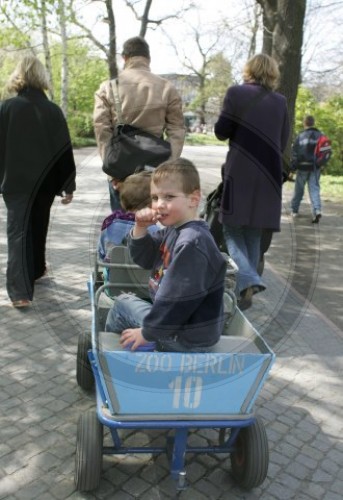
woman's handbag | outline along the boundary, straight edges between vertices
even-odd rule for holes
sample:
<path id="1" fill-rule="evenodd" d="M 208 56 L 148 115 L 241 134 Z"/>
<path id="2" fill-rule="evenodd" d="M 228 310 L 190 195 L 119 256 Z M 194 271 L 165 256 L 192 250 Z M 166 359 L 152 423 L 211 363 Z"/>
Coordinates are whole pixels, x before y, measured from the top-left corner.
<path id="1" fill-rule="evenodd" d="M 122 124 L 121 105 L 116 80 L 111 80 L 111 85 L 115 101 L 118 123 L 115 127 L 113 135 L 106 147 L 102 170 L 107 174 L 116 179 L 121 180 L 134 173 L 138 169 L 142 169 L 147 165 L 151 167 L 156 167 L 170 157 L 171 153 L 171 148 L 170 143 L 143 130 L 128 124 Z"/>

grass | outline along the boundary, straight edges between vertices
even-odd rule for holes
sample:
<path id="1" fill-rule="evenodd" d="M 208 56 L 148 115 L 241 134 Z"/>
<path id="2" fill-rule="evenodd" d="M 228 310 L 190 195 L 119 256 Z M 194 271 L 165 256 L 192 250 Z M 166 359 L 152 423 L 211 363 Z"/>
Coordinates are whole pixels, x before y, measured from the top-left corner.
<path id="1" fill-rule="evenodd" d="M 321 176 L 320 183 L 320 190 L 322 198 L 328 201 L 343 201 L 343 176 L 324 175 L 325 174 Z M 283 187 L 283 189 L 288 191 L 293 192 L 294 188 L 294 182 L 286 182 Z"/>
<path id="2" fill-rule="evenodd" d="M 191 133 L 187 133 L 186 135 L 185 144 L 190 145 L 195 145 L 199 146 L 204 145 L 225 145 L 225 141 L 220 141 L 212 134 Z"/>
<path id="3" fill-rule="evenodd" d="M 322 175 L 320 180 L 321 192 L 322 197 L 329 200 L 336 201 L 343 200 L 343 176 Z"/>
<path id="4" fill-rule="evenodd" d="M 77 137 L 72 139 L 72 144 L 74 148 L 91 147 L 95 147 L 97 146 L 95 138 L 87 138 L 81 137 Z"/>

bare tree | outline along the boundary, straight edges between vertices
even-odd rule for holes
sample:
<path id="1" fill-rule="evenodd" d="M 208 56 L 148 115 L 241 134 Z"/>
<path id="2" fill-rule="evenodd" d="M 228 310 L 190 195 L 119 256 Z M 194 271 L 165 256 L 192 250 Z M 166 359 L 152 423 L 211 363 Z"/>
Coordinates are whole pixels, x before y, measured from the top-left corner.
<path id="1" fill-rule="evenodd" d="M 41 30 L 43 45 L 45 64 L 49 80 L 49 95 L 52 100 L 54 100 L 54 85 L 52 73 L 52 68 L 51 55 L 48 36 L 47 17 L 47 7 L 46 0 L 41 0 L 40 10 L 39 13 L 41 21 Z"/>
<path id="2" fill-rule="evenodd" d="M 261 17 L 260 7 L 257 3 L 253 9 L 253 16 L 251 26 L 251 34 L 250 45 L 248 55 L 249 58 L 253 56 L 256 52 L 257 41 L 257 37 L 260 27 L 260 15 Z"/>
<path id="3" fill-rule="evenodd" d="M 109 75 L 111 79 L 117 78 L 118 74 L 118 69 L 116 59 L 116 25 L 113 7 L 112 4 L 112 0 L 100 0 L 98 1 L 104 4 L 106 13 L 102 20 L 106 24 L 108 25 L 108 44 L 101 43 L 99 39 L 95 37 L 92 30 L 79 20 L 74 7 L 74 0 L 71 0 L 69 19 L 71 23 L 80 28 L 86 37 L 102 52 L 103 52 L 106 58 L 109 70 Z"/>
<path id="4" fill-rule="evenodd" d="M 178 19 L 188 10 L 194 8 L 194 2 L 191 1 L 189 2 L 175 13 L 169 15 L 165 15 L 157 19 L 150 18 L 150 12 L 153 0 L 145 0 L 144 8 L 142 14 L 140 15 L 136 7 L 139 4 L 141 4 L 141 0 L 125 0 L 126 5 L 130 8 L 133 13 L 140 24 L 139 36 L 145 38 L 147 30 L 150 24 L 156 28 L 160 26 L 164 21 L 171 19 Z"/>
<path id="5" fill-rule="evenodd" d="M 213 68 L 214 58 L 222 52 L 222 46 L 225 40 L 226 24 L 221 24 L 206 32 L 202 28 L 196 27 L 191 27 L 189 38 L 194 43 L 199 58 L 194 57 L 194 50 L 190 51 L 190 44 L 188 43 L 183 46 L 176 45 L 172 37 L 166 35 L 169 39 L 171 45 L 184 67 L 197 77 L 198 81 L 198 94 L 195 100 L 201 125 L 206 125 L 206 107 L 209 97 L 207 89 L 207 84 Z M 227 81 L 227 86 L 231 77 L 231 71 Z M 187 48 L 187 53 L 182 49 Z"/>
<path id="6" fill-rule="evenodd" d="M 293 127 L 294 120 L 295 105 L 298 87 L 300 81 L 303 35 L 306 4 L 306 0 L 255 0 L 262 6 L 263 20 L 263 52 L 268 54 L 275 58 L 279 65 L 280 71 L 280 76 L 279 91 L 287 98 L 290 121 Z M 290 143 L 287 150 L 289 151 Z"/>
<path id="7" fill-rule="evenodd" d="M 67 25 L 64 4 L 65 4 L 64 0 L 59 0 L 58 5 L 58 9 L 60 29 L 61 34 L 62 56 L 61 79 L 61 107 L 64 114 L 67 118 L 68 102 L 68 86 L 69 82 L 68 61 L 68 48 Z"/>

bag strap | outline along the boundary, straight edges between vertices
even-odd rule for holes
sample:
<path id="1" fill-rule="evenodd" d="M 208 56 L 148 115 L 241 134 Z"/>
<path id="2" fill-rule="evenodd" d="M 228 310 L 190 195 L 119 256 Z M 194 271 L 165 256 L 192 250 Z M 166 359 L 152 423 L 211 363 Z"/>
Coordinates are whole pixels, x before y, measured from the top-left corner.
<path id="1" fill-rule="evenodd" d="M 119 96 L 118 81 L 119 80 L 115 79 L 114 80 L 110 80 L 110 84 L 112 89 L 114 100 L 117 116 L 117 123 L 120 124 L 122 123 L 122 114 L 120 97 Z"/>

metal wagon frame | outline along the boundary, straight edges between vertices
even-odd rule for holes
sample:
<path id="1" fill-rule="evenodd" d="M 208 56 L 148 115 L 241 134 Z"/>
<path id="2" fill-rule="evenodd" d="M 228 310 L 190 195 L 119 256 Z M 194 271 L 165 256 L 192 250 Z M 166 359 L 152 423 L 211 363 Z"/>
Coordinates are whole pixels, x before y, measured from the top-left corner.
<path id="1" fill-rule="evenodd" d="M 92 314 L 92 326 L 91 339 L 87 333 L 80 335 L 77 359 L 77 381 L 83 389 L 90 390 L 95 382 L 96 396 L 96 408 L 81 415 L 78 423 L 75 466 L 75 484 L 79 491 L 90 491 L 96 489 L 101 481 L 102 455 L 115 455 L 147 453 L 152 454 L 166 453 L 169 459 L 171 476 L 176 480 L 176 489 L 181 490 L 187 486 L 185 461 L 187 453 L 230 454 L 232 476 L 239 485 L 248 490 L 260 485 L 267 475 L 269 459 L 267 435 L 262 419 L 254 414 L 253 406 L 274 361 L 275 355 L 263 339 L 237 307 L 233 298 L 229 296 L 228 316 L 224 334 L 214 352 L 207 354 L 190 353 L 127 352 L 120 347 L 117 334 L 100 331 L 109 305 L 101 306 L 101 299 L 111 286 L 97 281 L 97 266 L 88 283 L 91 300 Z M 152 429 L 173 431 L 167 436 L 164 446 L 124 446 L 119 431 L 127 429 L 145 430 Z M 218 443 L 210 446 L 190 446 L 187 442 L 190 429 L 219 429 Z M 103 446 L 103 427 L 109 428 L 113 446 Z M 126 262 L 124 268 L 134 273 L 135 266 Z"/>

